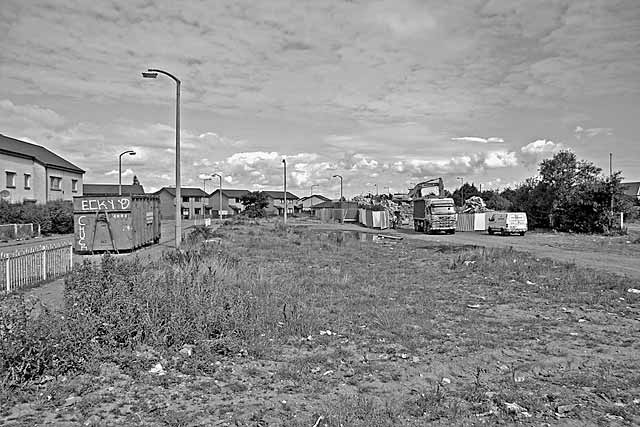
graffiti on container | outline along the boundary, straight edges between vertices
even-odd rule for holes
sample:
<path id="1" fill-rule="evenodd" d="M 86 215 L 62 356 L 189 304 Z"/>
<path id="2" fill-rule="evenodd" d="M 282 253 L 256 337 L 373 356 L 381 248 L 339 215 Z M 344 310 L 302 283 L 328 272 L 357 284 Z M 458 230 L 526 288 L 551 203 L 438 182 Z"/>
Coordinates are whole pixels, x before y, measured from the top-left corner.
<path id="1" fill-rule="evenodd" d="M 106 211 L 111 210 L 126 210 L 130 208 L 131 199 L 127 198 L 122 198 L 118 199 L 106 199 L 102 200 L 94 199 L 86 199 L 81 201 L 81 210 L 86 211 L 98 211 L 102 210 Z"/>
<path id="2" fill-rule="evenodd" d="M 79 250 L 87 250 L 87 246 L 85 242 L 86 235 L 86 231 L 85 230 L 86 224 L 83 220 L 87 217 L 84 215 L 80 215 L 82 216 L 79 216 L 77 221 L 78 225 L 78 235 L 77 233 L 78 240 L 78 244 Z"/>

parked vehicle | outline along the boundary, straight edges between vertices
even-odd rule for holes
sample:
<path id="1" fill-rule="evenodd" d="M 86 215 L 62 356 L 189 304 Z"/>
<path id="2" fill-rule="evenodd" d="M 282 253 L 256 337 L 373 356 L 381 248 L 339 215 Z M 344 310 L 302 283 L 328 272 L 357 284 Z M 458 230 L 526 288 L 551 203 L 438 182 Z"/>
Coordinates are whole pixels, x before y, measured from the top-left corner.
<path id="1" fill-rule="evenodd" d="M 503 235 L 508 235 L 518 233 L 523 237 L 528 229 L 526 212 L 492 212 L 487 214 L 487 232 L 492 235 L 497 232 Z"/>
<path id="2" fill-rule="evenodd" d="M 457 219 L 457 214 L 455 208 L 454 202 L 452 198 L 422 198 L 413 201 L 414 213 L 414 227 L 415 231 L 429 233 L 439 231 L 443 231 L 448 234 L 455 234 Z"/>

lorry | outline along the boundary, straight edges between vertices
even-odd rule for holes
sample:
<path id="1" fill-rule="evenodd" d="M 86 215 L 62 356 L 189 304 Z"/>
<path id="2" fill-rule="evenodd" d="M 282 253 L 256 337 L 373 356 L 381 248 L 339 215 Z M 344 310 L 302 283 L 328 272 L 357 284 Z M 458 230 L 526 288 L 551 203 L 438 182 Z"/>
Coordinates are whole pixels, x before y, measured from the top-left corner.
<path id="1" fill-rule="evenodd" d="M 515 233 L 517 233 L 523 237 L 528 229 L 527 218 L 526 212 L 492 212 L 487 214 L 487 228 L 488 234 L 492 235 L 497 232 L 503 235 L 509 235 Z"/>
<path id="2" fill-rule="evenodd" d="M 449 198 L 433 197 L 435 198 L 421 198 L 413 201 L 414 213 L 414 227 L 415 231 L 429 233 L 440 231 L 450 234 L 454 234 L 457 222 L 457 215 L 453 199 Z"/>
<path id="3" fill-rule="evenodd" d="M 453 199 L 444 197 L 444 187 L 442 178 L 435 178 L 417 184 L 414 188 L 409 191 L 409 198 L 412 199 L 414 212 L 413 214 L 415 231 L 429 233 L 439 231 L 443 231 L 449 234 L 454 234 L 456 229 L 457 215 Z M 437 188 L 437 194 L 432 189 L 433 187 Z"/>

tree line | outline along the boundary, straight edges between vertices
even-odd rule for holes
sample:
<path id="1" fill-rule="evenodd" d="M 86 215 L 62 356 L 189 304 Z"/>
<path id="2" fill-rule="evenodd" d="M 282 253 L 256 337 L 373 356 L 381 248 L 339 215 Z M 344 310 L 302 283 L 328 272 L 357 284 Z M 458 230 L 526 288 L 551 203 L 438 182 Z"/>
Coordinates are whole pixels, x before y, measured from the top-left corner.
<path id="1" fill-rule="evenodd" d="M 638 219 L 638 201 L 633 197 L 624 194 L 621 172 L 617 172 L 610 176 L 603 175 L 602 169 L 587 161 L 578 159 L 574 152 L 563 150 L 540 163 L 538 176 L 529 178 L 514 188 L 507 188 L 501 191 L 489 190 L 481 192 L 474 184 L 466 183 L 451 194 L 457 204 L 461 204 L 463 194 L 465 199 L 474 196 L 482 197 L 488 208 L 493 210 L 526 212 L 529 220 L 529 226 L 536 228 L 551 228 L 560 231 L 568 231 L 586 233 L 599 233 L 608 232 L 615 221 L 613 215 L 623 212 L 627 220 Z M 611 212 L 611 200 L 615 214 Z"/>

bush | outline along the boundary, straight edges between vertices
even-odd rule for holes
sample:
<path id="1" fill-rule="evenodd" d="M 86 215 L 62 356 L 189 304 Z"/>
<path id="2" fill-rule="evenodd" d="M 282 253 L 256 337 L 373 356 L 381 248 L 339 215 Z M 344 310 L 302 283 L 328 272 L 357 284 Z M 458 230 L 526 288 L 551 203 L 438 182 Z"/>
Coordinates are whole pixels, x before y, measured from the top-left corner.
<path id="1" fill-rule="evenodd" d="M 64 234 L 73 233 L 73 206 L 71 201 L 53 201 L 46 204 L 34 204 L 28 203 L 16 204 L 0 201 L 0 224 L 7 224 L 18 223 L 16 224 L 32 223 L 40 226 L 41 233 L 45 235 L 52 234 Z"/>

